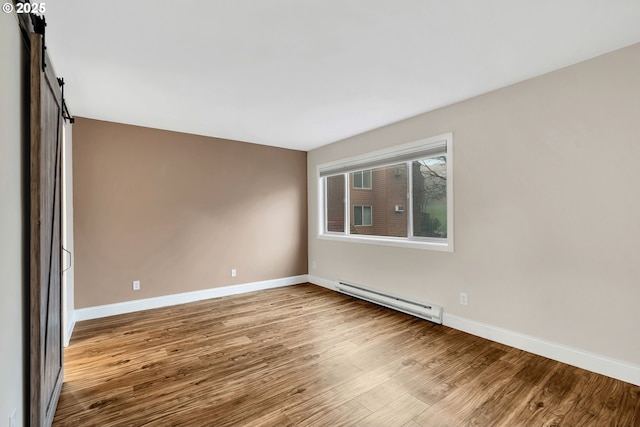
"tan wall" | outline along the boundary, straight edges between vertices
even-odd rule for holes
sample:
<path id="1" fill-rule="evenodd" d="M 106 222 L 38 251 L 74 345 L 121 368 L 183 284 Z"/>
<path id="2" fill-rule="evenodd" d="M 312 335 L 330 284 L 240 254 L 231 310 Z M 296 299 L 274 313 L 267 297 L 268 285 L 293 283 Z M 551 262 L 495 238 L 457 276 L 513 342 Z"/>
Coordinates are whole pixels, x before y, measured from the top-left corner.
<path id="1" fill-rule="evenodd" d="M 75 308 L 79 308 L 292 276 L 307 273 L 306 153 L 296 151 L 80 118 L 74 126 L 73 182 L 74 186 Z M 132 280 L 141 280 L 141 291 L 132 291 Z M 238 270 L 237 278 L 230 277 L 232 267 Z"/>
<path id="2" fill-rule="evenodd" d="M 0 240 L 0 325 L 0 385 L 0 425 L 7 425 L 11 413 L 15 410 L 16 425 L 23 425 L 23 413 L 26 403 L 23 397 L 27 386 L 26 375 L 24 344 L 28 339 L 28 326 L 24 323 L 23 312 L 26 303 L 23 290 L 28 288 L 28 276 L 25 272 L 26 263 L 24 255 L 26 236 L 23 229 L 25 225 L 24 219 L 27 213 L 24 201 L 27 193 L 23 191 L 24 183 L 25 153 L 23 148 L 28 146 L 29 137 L 27 120 L 29 104 L 24 101 L 23 94 L 27 96 L 29 70 L 28 53 L 21 37 L 19 27 L 14 14 L 1 13 L 0 18 L 0 121 Z"/>
<path id="3" fill-rule="evenodd" d="M 444 306 L 445 312 L 640 365 L 640 326 L 637 307 L 640 300 L 640 263 L 638 259 L 640 235 L 640 44 L 629 47 L 576 65 L 318 149 L 308 153 L 309 207 L 309 260 L 317 265 L 309 274 L 331 280 L 342 279 Z M 322 240 L 317 239 L 317 202 L 316 165 L 323 163 L 452 131 L 454 135 L 454 203 L 455 253 L 450 253 Z M 468 292 L 469 306 L 458 305 L 459 292 Z"/>

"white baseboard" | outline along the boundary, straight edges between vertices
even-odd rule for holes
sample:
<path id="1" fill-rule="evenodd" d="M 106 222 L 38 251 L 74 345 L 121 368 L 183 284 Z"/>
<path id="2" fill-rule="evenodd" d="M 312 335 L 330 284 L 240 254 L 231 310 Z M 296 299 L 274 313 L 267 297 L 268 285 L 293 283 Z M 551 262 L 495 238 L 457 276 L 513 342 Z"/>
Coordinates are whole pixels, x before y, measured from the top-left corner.
<path id="1" fill-rule="evenodd" d="M 157 297 L 124 302 L 78 309 L 74 310 L 74 318 L 73 322 L 99 318 L 128 313 L 144 310 L 169 306 L 249 292 L 280 287 L 304 283 L 308 281 L 308 275 L 300 275 L 288 277 L 216 288 Z"/>
<path id="2" fill-rule="evenodd" d="M 461 317 L 449 314 L 445 310 L 443 318 L 443 325 L 516 348 L 551 359 L 640 386 L 640 366 L 549 341 Z M 337 282 L 314 276 L 309 274 L 308 282 L 336 291 Z"/>
<path id="3" fill-rule="evenodd" d="M 464 318 L 444 312 L 443 325 L 513 347 L 551 359 L 637 385 L 640 385 L 640 366 L 557 343 Z"/>
<path id="4" fill-rule="evenodd" d="M 308 282 L 313 284 L 327 288 L 332 290 L 337 291 L 337 281 L 333 281 L 316 276 L 312 275 L 308 275 Z"/>

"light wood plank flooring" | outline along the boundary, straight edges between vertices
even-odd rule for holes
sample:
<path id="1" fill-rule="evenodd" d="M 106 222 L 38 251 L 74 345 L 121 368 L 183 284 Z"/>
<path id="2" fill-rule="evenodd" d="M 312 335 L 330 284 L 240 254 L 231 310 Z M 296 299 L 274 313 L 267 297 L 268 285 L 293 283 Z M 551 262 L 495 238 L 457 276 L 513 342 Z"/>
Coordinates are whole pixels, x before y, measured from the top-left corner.
<path id="1" fill-rule="evenodd" d="M 592 373 L 377 306 L 312 285 L 304 284 L 78 323 L 65 354 L 66 377 L 53 426 L 405 426 L 640 426 L 640 387 Z"/>

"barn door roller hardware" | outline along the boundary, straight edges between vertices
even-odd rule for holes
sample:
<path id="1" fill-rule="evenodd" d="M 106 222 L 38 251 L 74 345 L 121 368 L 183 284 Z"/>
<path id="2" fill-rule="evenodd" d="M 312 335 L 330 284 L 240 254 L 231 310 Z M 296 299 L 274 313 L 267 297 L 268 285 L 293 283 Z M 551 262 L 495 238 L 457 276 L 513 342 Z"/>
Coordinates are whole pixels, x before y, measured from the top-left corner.
<path id="1" fill-rule="evenodd" d="M 58 84 L 60 85 L 62 93 L 62 115 L 65 121 L 68 120 L 72 125 L 75 121 L 74 119 L 69 112 L 68 107 L 67 107 L 64 95 L 64 87 L 65 83 L 64 78 L 57 78 Z"/>
<path id="2" fill-rule="evenodd" d="M 47 25 L 44 17 L 36 14 L 30 14 L 31 20 L 33 27 L 34 32 L 38 34 L 42 35 L 42 71 L 45 72 L 46 62 L 46 57 L 45 52 L 46 48 L 45 37 L 45 29 Z M 66 104 L 64 96 L 64 84 L 65 86 L 64 78 L 57 78 L 58 83 L 61 88 L 62 94 L 62 115 L 65 121 L 68 120 L 72 125 L 75 120 L 71 115 Z"/>
<path id="3" fill-rule="evenodd" d="M 45 37 L 45 32 L 46 22 L 44 16 L 40 16 L 34 13 L 30 14 L 31 20 L 33 27 L 35 33 L 42 35 L 42 67 L 43 73 L 46 66 L 46 62 L 45 58 L 46 58 L 45 52 L 46 48 Z"/>

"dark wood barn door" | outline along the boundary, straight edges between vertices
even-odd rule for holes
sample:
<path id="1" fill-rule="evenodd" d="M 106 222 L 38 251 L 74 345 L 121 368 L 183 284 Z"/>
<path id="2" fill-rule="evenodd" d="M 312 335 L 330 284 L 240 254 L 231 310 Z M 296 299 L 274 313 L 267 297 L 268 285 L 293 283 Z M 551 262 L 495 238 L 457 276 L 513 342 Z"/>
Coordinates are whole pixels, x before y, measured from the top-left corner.
<path id="1" fill-rule="evenodd" d="M 61 91 L 49 60 L 43 68 L 43 38 L 41 34 L 31 33 L 31 118 L 30 169 L 30 367 L 30 426 L 51 426 L 63 382 L 61 260 L 61 141 L 62 130 Z"/>

